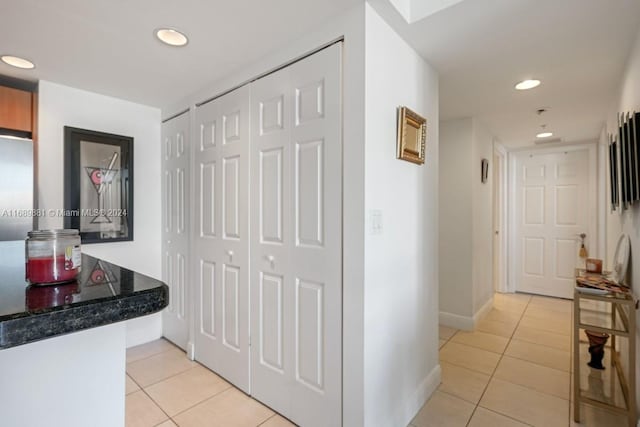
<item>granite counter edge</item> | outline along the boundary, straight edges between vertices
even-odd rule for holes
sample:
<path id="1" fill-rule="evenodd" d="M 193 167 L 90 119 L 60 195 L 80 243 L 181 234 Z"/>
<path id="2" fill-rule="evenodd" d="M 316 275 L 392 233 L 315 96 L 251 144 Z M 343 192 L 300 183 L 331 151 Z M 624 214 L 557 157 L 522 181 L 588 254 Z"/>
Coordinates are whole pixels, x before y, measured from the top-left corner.
<path id="1" fill-rule="evenodd" d="M 0 322 L 0 350 L 9 348 L 57 336 L 111 324 L 159 312 L 169 304 L 169 287 L 163 283 L 162 285 L 151 289 L 104 301 L 67 307 L 61 310 L 36 313 L 27 316 L 10 319 Z"/>

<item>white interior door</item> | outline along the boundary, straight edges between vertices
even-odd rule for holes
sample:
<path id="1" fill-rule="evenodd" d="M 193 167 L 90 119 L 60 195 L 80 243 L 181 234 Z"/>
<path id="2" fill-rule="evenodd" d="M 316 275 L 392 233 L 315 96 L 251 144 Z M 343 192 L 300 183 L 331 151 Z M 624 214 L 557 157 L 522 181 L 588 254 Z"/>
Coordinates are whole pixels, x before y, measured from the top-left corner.
<path id="1" fill-rule="evenodd" d="M 197 127 L 200 133 L 199 141 L 194 150 L 195 214 L 196 221 L 193 239 L 193 268 L 196 285 L 196 303 L 195 358 L 249 394 L 249 289 L 248 285 L 249 237 L 248 221 L 249 205 L 249 124 L 250 120 L 249 103 L 249 87 L 245 86 L 197 108 L 196 113 Z"/>
<path id="2" fill-rule="evenodd" d="M 170 292 L 169 305 L 163 312 L 163 336 L 182 348 L 186 350 L 189 334 L 189 312 L 188 308 L 189 296 L 188 252 L 189 248 L 189 218 L 186 208 L 189 204 L 189 177 L 188 173 L 190 160 L 189 128 L 190 124 L 188 111 L 162 124 L 162 207 L 163 226 L 162 231 L 163 281 L 169 286 Z"/>
<path id="3" fill-rule="evenodd" d="M 260 79 L 251 85 L 252 184 L 251 189 L 251 325 L 252 337 L 251 366 L 252 395 L 299 424 L 306 426 L 341 426 L 341 326 L 342 311 L 341 186 L 341 45 L 336 44 L 286 68 Z"/>
<path id="4" fill-rule="evenodd" d="M 578 256 L 580 246 L 579 233 L 587 233 L 587 248 L 596 249 L 596 224 L 595 151 L 592 147 L 549 153 L 518 153 L 515 158 L 515 239 L 514 256 L 516 288 L 520 291 L 565 298 L 572 298 L 575 281 L 575 268 L 585 264 Z"/>

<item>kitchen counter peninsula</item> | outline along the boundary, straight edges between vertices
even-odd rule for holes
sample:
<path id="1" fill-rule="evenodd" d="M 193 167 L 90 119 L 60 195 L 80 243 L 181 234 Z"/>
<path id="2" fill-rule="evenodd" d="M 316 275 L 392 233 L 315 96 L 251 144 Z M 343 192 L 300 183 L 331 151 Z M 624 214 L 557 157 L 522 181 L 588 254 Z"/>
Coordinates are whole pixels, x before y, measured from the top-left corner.
<path id="1" fill-rule="evenodd" d="M 168 287 L 162 282 L 85 254 L 82 255 L 82 269 L 76 281 L 58 285 L 28 285 L 24 278 L 24 254 L 18 264 L 9 265 L 0 260 L 0 350 L 11 347 L 43 339 L 105 325 L 154 313 L 166 307 L 168 303 Z"/>
<path id="2" fill-rule="evenodd" d="M 126 320 L 132 319 L 158 312 L 169 304 L 169 290 L 165 283 L 88 255 L 82 254 L 82 269 L 75 282 L 57 285 L 33 286 L 25 282 L 24 242 L 0 242 L 0 379 L 0 424 L 14 427 L 65 426 L 123 427 L 124 421 L 126 338 Z"/>

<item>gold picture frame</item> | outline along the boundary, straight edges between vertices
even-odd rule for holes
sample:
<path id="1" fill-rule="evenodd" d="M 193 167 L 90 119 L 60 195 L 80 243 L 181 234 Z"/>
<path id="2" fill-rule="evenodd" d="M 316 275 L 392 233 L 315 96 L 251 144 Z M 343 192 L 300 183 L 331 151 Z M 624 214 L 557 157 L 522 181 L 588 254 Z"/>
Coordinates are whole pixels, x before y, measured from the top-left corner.
<path id="1" fill-rule="evenodd" d="M 421 165 L 425 160 L 426 132 L 427 122 L 425 118 L 406 107 L 398 107 L 397 112 L 397 158 Z"/>

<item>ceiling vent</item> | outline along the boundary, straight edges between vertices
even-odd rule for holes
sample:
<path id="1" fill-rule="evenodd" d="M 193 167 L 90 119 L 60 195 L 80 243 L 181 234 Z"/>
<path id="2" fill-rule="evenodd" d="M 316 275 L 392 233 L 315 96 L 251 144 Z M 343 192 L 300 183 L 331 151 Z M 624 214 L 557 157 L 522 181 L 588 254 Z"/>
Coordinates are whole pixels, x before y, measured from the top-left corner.
<path id="1" fill-rule="evenodd" d="M 552 143 L 558 143 L 562 142 L 562 139 L 560 138 L 549 138 L 545 139 L 537 139 L 533 142 L 537 145 L 544 145 Z"/>

